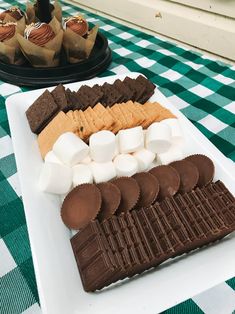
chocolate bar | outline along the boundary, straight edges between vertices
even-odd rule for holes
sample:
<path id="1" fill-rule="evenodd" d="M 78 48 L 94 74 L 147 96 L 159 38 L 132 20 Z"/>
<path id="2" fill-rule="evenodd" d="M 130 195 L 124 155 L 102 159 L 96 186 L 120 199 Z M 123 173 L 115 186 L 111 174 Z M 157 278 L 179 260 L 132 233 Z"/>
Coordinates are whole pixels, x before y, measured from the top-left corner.
<path id="1" fill-rule="evenodd" d="M 112 216 L 108 219 L 101 222 L 93 221 L 75 235 L 71 240 L 72 246 L 85 291 L 92 291 L 99 290 L 119 280 L 139 274 L 162 263 L 170 258 L 186 253 L 221 239 L 235 230 L 235 222 L 234 218 L 235 208 L 235 199 L 222 183 L 219 181 L 202 188 L 197 188 L 193 191 L 180 195 L 171 196 L 160 203 L 156 203 L 148 207 L 123 213 L 119 216 Z"/>

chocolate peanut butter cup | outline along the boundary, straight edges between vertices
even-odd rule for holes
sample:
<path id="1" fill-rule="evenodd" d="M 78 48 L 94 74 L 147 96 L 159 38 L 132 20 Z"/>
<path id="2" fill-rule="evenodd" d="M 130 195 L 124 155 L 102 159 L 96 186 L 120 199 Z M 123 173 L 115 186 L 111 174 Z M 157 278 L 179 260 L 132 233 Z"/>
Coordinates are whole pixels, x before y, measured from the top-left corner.
<path id="1" fill-rule="evenodd" d="M 140 195 L 140 190 L 139 185 L 138 185 L 136 180 L 132 178 L 128 177 L 121 177 L 112 181 L 112 183 L 116 185 L 119 189 L 121 193 L 121 201 L 117 211 L 118 215 L 119 213 L 129 211 L 134 208 L 137 203 L 138 200 Z"/>
<path id="2" fill-rule="evenodd" d="M 121 193 L 118 187 L 110 182 L 107 182 L 103 183 L 97 184 L 97 186 L 100 191 L 102 199 L 101 209 L 97 217 L 99 221 L 101 221 L 108 218 L 114 214 L 118 208 L 120 204 L 121 198 Z"/>
<path id="3" fill-rule="evenodd" d="M 192 162 L 185 160 L 179 160 L 181 161 L 177 161 L 170 163 L 171 168 L 172 167 L 175 168 L 178 173 L 180 177 L 180 183 L 179 192 L 181 193 L 185 193 L 191 191 L 196 185 L 198 181 L 199 177 L 199 173 L 197 168 Z"/>
<path id="4" fill-rule="evenodd" d="M 102 201 L 101 196 L 100 190 L 96 186 L 95 184 L 83 184 L 76 187 L 66 196 L 62 205 L 61 212 L 61 216 L 63 221 L 67 227 L 71 228 L 76 230 L 84 227 L 91 221 L 96 218 L 97 215 L 100 210 Z"/>
<path id="5" fill-rule="evenodd" d="M 148 207 L 149 206 L 155 201 L 158 195 L 160 188 L 159 183 L 156 177 L 150 173 L 145 172 L 141 172 L 134 175 L 133 176 L 133 177 L 137 182 L 140 188 L 140 197 L 137 203 L 136 208 Z"/>
<path id="6" fill-rule="evenodd" d="M 159 182 L 160 187 L 160 191 L 158 197 L 159 200 L 163 200 L 165 197 L 169 197 L 174 195 L 178 192 L 180 185 L 180 177 L 177 171 L 172 167 L 168 165 L 163 165 L 152 168 L 149 172 L 157 178 Z"/>
<path id="7" fill-rule="evenodd" d="M 192 155 L 185 158 L 185 160 L 192 162 L 197 168 L 199 173 L 199 178 L 197 184 L 197 186 L 202 187 L 208 184 L 213 180 L 215 168 L 213 163 L 211 159 L 208 157 L 204 155 L 200 154 L 194 154 L 196 155 Z"/>

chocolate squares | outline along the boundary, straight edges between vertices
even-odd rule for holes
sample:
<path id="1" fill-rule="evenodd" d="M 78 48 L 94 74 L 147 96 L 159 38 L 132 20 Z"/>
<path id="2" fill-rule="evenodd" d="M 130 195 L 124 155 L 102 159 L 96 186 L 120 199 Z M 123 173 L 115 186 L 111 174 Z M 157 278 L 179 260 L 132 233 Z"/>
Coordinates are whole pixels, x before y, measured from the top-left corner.
<path id="1" fill-rule="evenodd" d="M 28 109 L 26 112 L 26 115 L 31 129 L 33 133 L 39 134 L 48 123 L 49 123 L 59 110 L 58 106 L 55 102 L 52 96 L 48 90 L 46 90 Z"/>
<path id="2" fill-rule="evenodd" d="M 95 221 L 91 222 L 81 231 L 76 234 L 71 240 L 71 242 L 85 291 L 93 291 L 101 289 L 106 286 L 119 280 L 139 274 L 150 268 L 155 267 L 170 258 L 189 252 L 194 249 L 207 245 L 222 238 L 235 230 L 234 218 L 235 210 L 235 199 L 223 184 L 219 181 L 210 184 L 204 188 L 197 188 L 193 191 L 180 195 L 169 197 L 160 203 L 156 203 L 149 207 L 121 214 L 120 216 L 113 216 L 108 219 L 101 222 Z"/>

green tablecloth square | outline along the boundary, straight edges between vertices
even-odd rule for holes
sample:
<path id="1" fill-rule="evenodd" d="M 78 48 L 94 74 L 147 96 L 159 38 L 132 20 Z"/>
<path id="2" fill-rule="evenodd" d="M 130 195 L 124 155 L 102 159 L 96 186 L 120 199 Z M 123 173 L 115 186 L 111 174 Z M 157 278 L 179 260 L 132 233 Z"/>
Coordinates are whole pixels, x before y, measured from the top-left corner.
<path id="1" fill-rule="evenodd" d="M 218 93 L 223 96 L 224 95 L 232 101 L 235 101 L 235 84 L 232 85 L 234 86 L 229 85 L 229 86 L 224 85 L 219 88 L 217 92 Z"/>
<path id="2" fill-rule="evenodd" d="M 19 227 L 9 234 L 4 237 L 4 241 L 7 246 L 17 265 L 19 265 L 31 257 L 31 252 L 29 242 L 28 234 L 27 230 L 27 226 L 24 224 Z"/>
<path id="3" fill-rule="evenodd" d="M 12 201 L 17 199 L 18 197 L 17 195 L 11 186 L 4 181 L 1 181 L 0 184 L 0 192 L 1 190 L 0 197 L 0 207 Z"/>
<path id="4" fill-rule="evenodd" d="M 162 314 L 197 314 L 204 314 L 204 313 L 192 300 L 188 300 L 184 302 L 183 302 L 179 305 L 175 306 L 177 307 L 172 307 L 172 308 L 166 311 L 162 312 Z"/>
<path id="5" fill-rule="evenodd" d="M 213 113 L 213 115 L 228 125 L 231 126 L 235 123 L 235 115 L 231 112 L 223 108 L 219 108 L 218 110 Z M 232 134 L 234 130 L 231 127 L 231 133 L 229 134 Z"/>
<path id="6" fill-rule="evenodd" d="M 1 313 L 6 314 L 12 314 L 21 313 L 24 311 L 37 301 L 35 297 L 23 275 L 18 267 L 13 270 L 1 278 L 1 288 L 4 292 L 1 296 Z"/>
<path id="7" fill-rule="evenodd" d="M 223 130 L 217 133 L 217 135 L 233 145 L 234 147 L 235 145 L 235 132 L 234 135 L 234 136 L 231 137 L 231 133 L 233 133 L 234 131 L 234 126 L 232 127 L 233 126 L 229 126 L 227 127 Z"/>
<path id="8" fill-rule="evenodd" d="M 39 298 L 37 288 L 36 280 L 35 275 L 32 258 L 30 257 L 27 259 L 22 263 L 19 266 L 20 271 L 24 277 L 34 297 L 36 302 L 39 302 Z"/>
<path id="9" fill-rule="evenodd" d="M 7 201 L 9 202 L 4 205 L 0 206 L 0 218 L 1 216 L 0 233 L 1 237 L 4 237 L 12 232 L 13 232 L 21 226 L 25 224 L 25 217 L 24 213 L 23 204 L 20 198 L 16 198 L 16 199 L 12 201 Z"/>
<path id="10" fill-rule="evenodd" d="M 0 159 L 0 167 L 1 171 L 5 178 L 7 178 L 11 176 L 16 173 L 17 170 L 16 165 L 14 154 L 12 154 Z"/>

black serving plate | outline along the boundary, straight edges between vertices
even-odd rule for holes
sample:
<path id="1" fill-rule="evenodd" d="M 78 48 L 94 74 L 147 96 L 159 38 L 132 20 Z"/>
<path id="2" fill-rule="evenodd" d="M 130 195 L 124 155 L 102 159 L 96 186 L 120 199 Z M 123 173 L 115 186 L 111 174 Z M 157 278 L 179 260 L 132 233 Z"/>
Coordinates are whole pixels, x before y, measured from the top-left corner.
<path id="1" fill-rule="evenodd" d="M 107 68 L 111 61 L 111 51 L 108 45 L 107 39 L 100 33 L 98 33 L 94 47 L 89 58 L 80 62 L 74 64 L 70 64 L 65 61 L 65 55 L 61 53 L 61 61 L 59 67 L 49 68 L 37 68 L 33 67 L 29 64 L 20 65 L 12 65 L 0 62 L 0 79 L 6 82 L 20 86 L 37 87 L 42 87 L 56 85 L 60 83 L 64 84 L 71 82 L 89 79 L 96 76 Z"/>

